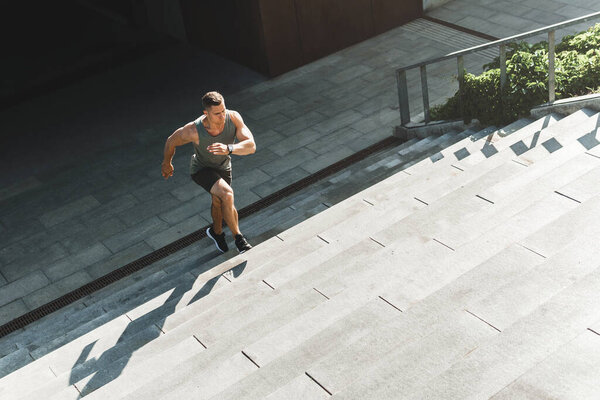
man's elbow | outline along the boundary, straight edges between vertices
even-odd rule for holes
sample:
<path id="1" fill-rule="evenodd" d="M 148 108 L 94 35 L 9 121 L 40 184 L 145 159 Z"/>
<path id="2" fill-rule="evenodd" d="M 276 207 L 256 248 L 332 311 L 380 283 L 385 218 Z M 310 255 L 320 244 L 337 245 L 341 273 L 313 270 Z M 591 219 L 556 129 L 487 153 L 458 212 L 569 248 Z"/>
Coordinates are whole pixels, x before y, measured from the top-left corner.
<path id="1" fill-rule="evenodd" d="M 250 146 L 248 148 L 248 154 L 254 154 L 256 151 L 256 145 L 254 141 L 252 141 Z"/>

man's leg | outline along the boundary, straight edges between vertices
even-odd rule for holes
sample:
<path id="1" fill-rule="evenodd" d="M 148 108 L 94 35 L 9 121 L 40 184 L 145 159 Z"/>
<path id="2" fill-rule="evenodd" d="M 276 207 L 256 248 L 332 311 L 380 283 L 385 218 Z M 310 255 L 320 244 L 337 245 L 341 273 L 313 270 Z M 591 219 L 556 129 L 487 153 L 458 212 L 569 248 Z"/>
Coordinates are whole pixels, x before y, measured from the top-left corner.
<path id="1" fill-rule="evenodd" d="M 213 221 L 213 229 L 216 234 L 219 235 L 222 233 L 223 229 L 222 223 L 223 221 L 222 203 L 219 197 L 215 195 L 212 195 L 211 214 Z"/>
<path id="2" fill-rule="evenodd" d="M 213 186 L 211 189 L 211 195 L 215 196 L 219 199 L 221 206 L 222 217 L 234 236 L 241 234 L 238 223 L 238 214 L 234 204 L 234 195 L 233 190 L 229 184 L 223 179 L 219 179 Z M 213 213 L 214 224 L 216 221 Z M 215 204 L 213 201 L 213 207 Z"/>

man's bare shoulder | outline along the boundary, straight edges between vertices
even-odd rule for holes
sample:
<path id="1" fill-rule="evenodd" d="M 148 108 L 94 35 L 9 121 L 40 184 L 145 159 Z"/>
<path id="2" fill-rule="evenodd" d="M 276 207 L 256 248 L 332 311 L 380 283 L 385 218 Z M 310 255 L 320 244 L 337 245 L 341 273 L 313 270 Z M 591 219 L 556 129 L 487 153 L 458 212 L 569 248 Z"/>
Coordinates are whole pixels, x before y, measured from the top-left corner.
<path id="1" fill-rule="evenodd" d="M 238 111 L 228 109 L 230 116 L 234 121 L 238 121 L 243 122 L 243 119 L 241 115 Z"/>
<path id="2" fill-rule="evenodd" d="M 183 139 L 189 142 L 198 142 L 198 139 L 199 140 L 197 127 L 195 121 L 191 121 L 184 126 L 182 130 L 182 135 Z"/>

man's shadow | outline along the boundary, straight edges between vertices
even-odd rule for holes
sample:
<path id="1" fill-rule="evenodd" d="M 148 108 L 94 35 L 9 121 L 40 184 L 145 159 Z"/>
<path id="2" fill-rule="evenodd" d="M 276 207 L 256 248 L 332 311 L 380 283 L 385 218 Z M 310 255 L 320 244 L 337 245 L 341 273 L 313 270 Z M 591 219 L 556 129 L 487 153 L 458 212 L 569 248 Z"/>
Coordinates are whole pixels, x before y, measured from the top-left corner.
<path id="1" fill-rule="evenodd" d="M 97 358 L 87 359 L 93 347 L 96 342 L 92 342 L 84 348 L 71 370 L 69 384 L 72 385 L 93 374 L 94 375 L 83 388 L 78 388 L 80 392 L 80 398 L 109 383 L 120 376 L 135 352 L 161 335 L 166 319 L 175 312 L 175 308 L 184 295 L 192 288 L 195 280 L 191 279 L 184 284 L 176 286 L 166 301 L 161 306 L 130 322 L 113 347 L 103 352 L 101 356 Z M 235 278 L 239 277 L 246 267 L 246 260 L 229 270 L 207 281 L 188 303 L 189 305 L 209 295 L 219 279 L 225 279 L 231 281 L 227 276 Z M 205 258 L 215 258 L 213 253 Z"/>

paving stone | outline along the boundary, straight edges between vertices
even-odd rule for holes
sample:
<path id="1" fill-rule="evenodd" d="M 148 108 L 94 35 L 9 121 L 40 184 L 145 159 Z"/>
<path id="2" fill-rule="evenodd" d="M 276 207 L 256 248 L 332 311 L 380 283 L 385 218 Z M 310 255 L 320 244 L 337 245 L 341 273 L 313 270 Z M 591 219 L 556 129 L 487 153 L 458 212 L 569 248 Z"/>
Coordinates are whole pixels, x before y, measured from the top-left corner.
<path id="1" fill-rule="evenodd" d="M 300 131 L 293 135 L 282 140 L 275 144 L 270 147 L 271 151 L 272 151 L 282 157 L 283 157 L 291 153 L 297 152 L 299 150 L 303 147 L 311 143 L 318 141 L 323 135 L 323 134 L 315 130 L 309 128 L 304 130 Z"/>
<path id="2" fill-rule="evenodd" d="M 42 251 L 37 253 L 32 253 L 24 257 L 18 259 L 11 263 L 0 266 L 0 270 L 2 274 L 9 282 L 13 282 L 17 280 L 21 279 L 29 274 L 39 270 L 50 263 L 55 262 L 68 256 L 68 253 L 60 243 L 55 243 Z"/>
<path id="3" fill-rule="evenodd" d="M 315 153 L 305 148 L 299 148 L 298 150 L 291 153 L 275 161 L 265 165 L 261 166 L 261 170 L 274 178 L 278 178 L 282 174 L 303 164 L 314 157 Z"/>
<path id="4" fill-rule="evenodd" d="M 29 309 L 34 309 L 60 297 L 64 294 L 72 291 L 92 281 L 91 276 L 84 271 L 78 271 L 62 279 L 52 283 L 32 293 L 23 296 L 23 300 Z"/>
<path id="5" fill-rule="evenodd" d="M 207 194 L 187 201 L 181 205 L 159 215 L 158 217 L 172 226 L 180 223 L 192 217 L 197 216 L 201 212 L 209 208 L 211 201 L 210 197 Z"/>
<path id="6" fill-rule="evenodd" d="M 297 168 L 292 168 L 280 174 L 276 177 L 258 185 L 251 189 L 252 191 L 262 198 L 283 188 L 309 175 L 309 172 L 300 167 L 295 167 Z"/>
<path id="7" fill-rule="evenodd" d="M 76 201 L 52 211 L 44 213 L 40 218 L 40 220 L 45 227 L 51 227 L 67 220 L 85 213 L 101 205 L 96 199 L 91 196 L 86 196 Z"/>
<path id="8" fill-rule="evenodd" d="M 111 216 L 116 215 L 126 210 L 130 209 L 139 203 L 139 200 L 135 198 L 132 194 L 127 193 L 109 201 L 98 207 L 92 211 L 86 213 L 80 217 L 81 221 L 88 226 L 94 226 L 101 221 Z"/>
<path id="9" fill-rule="evenodd" d="M 335 131 L 348 126 L 361 119 L 362 117 L 360 113 L 355 112 L 351 110 L 349 110 L 340 114 L 334 119 L 329 119 L 317 124 L 313 126 L 313 128 L 323 133 L 327 134 L 331 132 Z"/>
<path id="10" fill-rule="evenodd" d="M 256 186 L 265 182 L 271 179 L 271 177 L 259 169 L 251 169 L 253 170 L 243 171 L 243 175 L 238 177 L 234 177 L 232 183 L 232 187 L 234 191 L 236 198 L 241 194 L 249 191 Z"/>
<path id="11" fill-rule="evenodd" d="M 115 217 L 108 217 L 99 221 L 93 225 L 93 230 L 89 229 L 86 229 L 79 233 L 68 237 L 62 240 L 61 243 L 67 250 L 71 254 L 76 254 L 81 252 L 96 242 L 101 241 L 128 228 L 121 220 Z"/>
<path id="12" fill-rule="evenodd" d="M 43 268 L 45 275 L 53 282 L 59 281 L 63 278 L 83 269 L 111 255 L 111 251 L 101 243 L 97 243 L 82 251 Z"/>
<path id="13" fill-rule="evenodd" d="M 274 129 L 270 129 L 268 130 L 264 130 L 257 133 L 253 133 L 256 145 L 260 145 L 262 149 L 264 146 L 265 148 L 269 147 L 274 144 L 277 143 L 286 137 Z"/>
<path id="14" fill-rule="evenodd" d="M 284 98 L 279 98 L 263 103 L 259 104 L 258 106 L 251 109 L 247 109 L 244 113 L 256 120 L 263 120 L 270 117 L 284 109 L 288 107 L 294 107 L 297 103 L 289 98 L 283 97 Z"/>
<path id="15" fill-rule="evenodd" d="M 0 292 L 0 305 L 4 306 L 5 305 L 11 303 L 15 300 L 27 295 L 50 283 L 47 277 L 39 270 L 3 286 Z"/>
<path id="16" fill-rule="evenodd" d="M 105 275 L 120 267 L 124 266 L 153 251 L 153 248 L 143 241 L 130 247 L 120 251 L 107 258 L 105 258 L 85 268 L 86 272 L 94 279 Z"/>
<path id="17" fill-rule="evenodd" d="M 138 204 L 134 207 L 128 210 L 123 211 L 117 214 L 117 217 L 123 221 L 127 226 L 131 227 L 140 223 L 150 218 L 172 210 L 181 205 L 181 202 L 179 201 L 169 193 L 164 193 L 155 197 L 151 197 L 147 200 Z"/>
<path id="18" fill-rule="evenodd" d="M 167 245 L 187 235 L 196 231 L 209 224 L 210 222 L 196 214 L 188 218 L 166 230 L 165 230 L 150 237 L 145 240 L 153 249 L 158 249 Z"/>
<path id="19" fill-rule="evenodd" d="M 355 151 L 349 147 L 339 145 L 331 151 L 313 158 L 310 163 L 302 167 L 312 174 L 331 165 L 338 161 L 355 153 Z"/>
<path id="20" fill-rule="evenodd" d="M 280 156 L 266 148 L 267 149 L 259 149 L 257 154 L 242 157 L 233 161 L 233 165 L 232 170 L 234 175 L 233 178 L 234 180 L 238 169 L 243 170 L 249 170 L 254 169 L 280 159 Z"/>
<path id="21" fill-rule="evenodd" d="M 4 325 L 12 320 L 16 317 L 25 314 L 29 310 L 25 304 L 20 298 L 10 303 L 0 306 L 0 325 Z"/>
<path id="22" fill-rule="evenodd" d="M 180 185 L 175 189 L 170 192 L 172 195 L 180 201 L 183 202 L 187 201 L 195 197 L 202 195 L 206 193 L 204 189 L 197 184 L 190 178 L 190 180 L 188 183 Z"/>
<path id="23" fill-rule="evenodd" d="M 130 228 L 107 239 L 102 242 L 112 253 L 118 252 L 137 243 L 142 241 L 156 233 L 168 228 L 168 224 L 156 217 L 152 217 Z"/>

